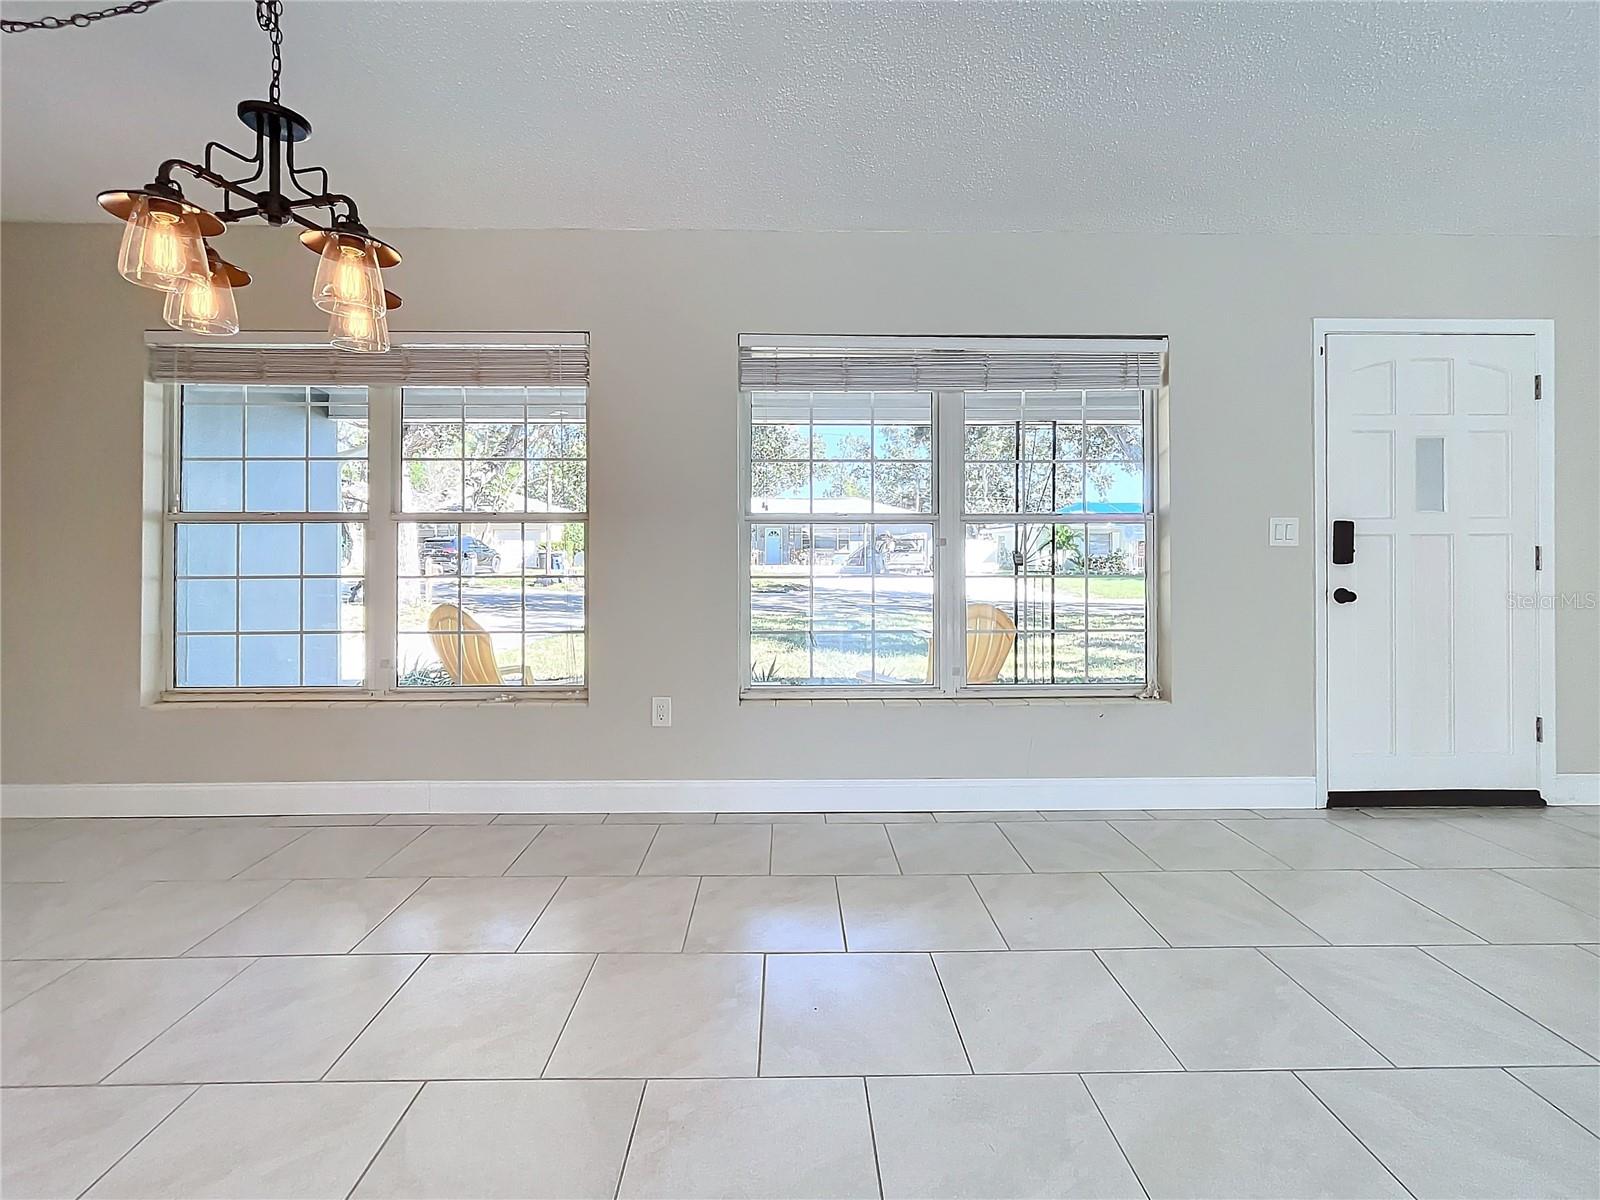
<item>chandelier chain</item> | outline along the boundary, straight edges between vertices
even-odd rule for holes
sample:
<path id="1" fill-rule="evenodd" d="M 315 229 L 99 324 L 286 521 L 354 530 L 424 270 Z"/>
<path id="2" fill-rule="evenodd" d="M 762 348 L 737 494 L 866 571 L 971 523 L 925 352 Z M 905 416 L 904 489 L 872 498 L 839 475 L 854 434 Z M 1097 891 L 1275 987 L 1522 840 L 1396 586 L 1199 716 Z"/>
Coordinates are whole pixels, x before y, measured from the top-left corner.
<path id="1" fill-rule="evenodd" d="M 268 34 L 272 50 L 272 73 L 269 96 L 272 103 L 280 103 L 280 91 L 282 63 L 281 55 L 282 35 L 280 25 L 282 10 L 282 0 L 256 0 L 256 14 L 259 27 Z"/>
<path id="2" fill-rule="evenodd" d="M 102 9 L 63 16 L 49 15 L 33 20 L 0 20 L 0 31 L 11 33 L 43 29 L 86 28 L 99 21 L 119 16 L 143 14 L 164 0 L 131 0 L 131 2 Z"/>

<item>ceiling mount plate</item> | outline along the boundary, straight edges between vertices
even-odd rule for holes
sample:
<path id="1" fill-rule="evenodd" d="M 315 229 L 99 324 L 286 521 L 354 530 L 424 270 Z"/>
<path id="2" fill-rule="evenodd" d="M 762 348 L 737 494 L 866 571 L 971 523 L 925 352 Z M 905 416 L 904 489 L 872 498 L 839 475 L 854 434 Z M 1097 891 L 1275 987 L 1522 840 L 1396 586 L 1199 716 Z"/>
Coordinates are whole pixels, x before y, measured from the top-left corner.
<path id="1" fill-rule="evenodd" d="M 237 113 L 241 122 L 254 131 L 281 141 L 298 142 L 306 140 L 311 134 L 311 123 L 298 113 L 281 105 L 261 100 L 246 100 L 239 103 Z"/>

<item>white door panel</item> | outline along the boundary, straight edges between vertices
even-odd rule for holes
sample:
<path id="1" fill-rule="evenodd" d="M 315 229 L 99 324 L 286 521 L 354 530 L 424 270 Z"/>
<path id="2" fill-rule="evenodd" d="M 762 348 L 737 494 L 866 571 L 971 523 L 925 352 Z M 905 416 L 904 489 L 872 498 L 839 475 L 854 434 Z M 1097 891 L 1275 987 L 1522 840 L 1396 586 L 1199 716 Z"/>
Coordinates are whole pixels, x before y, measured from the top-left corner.
<path id="1" fill-rule="evenodd" d="M 1537 689 L 1537 613 L 1511 597 L 1533 595 L 1537 522 L 1537 420 L 1534 398 L 1535 344 L 1531 335 L 1337 334 L 1326 336 L 1328 518 L 1355 521 L 1354 562 L 1328 565 L 1329 788 L 1337 790 L 1537 788 L 1535 725 Z M 1336 588 L 1356 593 L 1351 603 L 1333 602 Z"/>

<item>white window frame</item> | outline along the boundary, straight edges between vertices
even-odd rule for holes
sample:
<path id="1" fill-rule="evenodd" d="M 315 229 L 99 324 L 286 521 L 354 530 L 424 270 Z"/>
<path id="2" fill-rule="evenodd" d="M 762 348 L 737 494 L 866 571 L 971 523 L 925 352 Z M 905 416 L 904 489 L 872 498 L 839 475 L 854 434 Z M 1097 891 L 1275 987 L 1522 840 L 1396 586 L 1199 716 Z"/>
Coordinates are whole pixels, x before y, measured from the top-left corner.
<path id="1" fill-rule="evenodd" d="M 806 514 L 762 514 L 751 510 L 753 419 L 752 389 L 740 388 L 737 439 L 737 573 L 741 627 L 737 693 L 742 702 L 885 700 L 925 700 L 1080 699 L 1084 700 L 1159 699 L 1157 602 L 1160 553 L 1158 465 L 1163 448 L 1157 445 L 1161 388 L 1142 387 L 1144 510 L 1143 514 L 965 514 L 965 392 L 957 388 L 931 391 L 934 492 L 934 630 L 930 648 L 933 684 L 847 684 L 813 685 L 757 684 L 751 680 L 751 531 L 758 525 L 809 522 L 872 523 L 872 514 L 844 519 Z M 1145 601 L 1145 680 L 1137 683 L 1023 684 L 968 685 L 965 681 L 965 536 L 967 524 L 1143 524 L 1146 530 Z M 853 348 L 896 345 L 896 338 L 818 338 L 793 341 Z M 979 344 L 1000 345 L 999 338 Z"/>
<path id="2" fill-rule="evenodd" d="M 402 384 L 365 385 L 368 399 L 368 507 L 366 513 L 185 512 L 181 510 L 181 383 L 152 383 L 161 405 L 160 672 L 156 701 L 163 705 L 215 705 L 260 703 L 363 704 L 520 703 L 587 702 L 590 673 L 590 594 L 588 563 L 593 549 L 588 511 L 559 515 L 562 523 L 583 523 L 585 540 L 583 684 L 520 685 L 513 687 L 399 687 L 397 680 L 398 624 L 398 540 L 400 524 L 444 517 L 402 511 Z M 365 684 L 351 687 L 321 686 L 179 688 L 176 683 L 176 530 L 179 524 L 316 523 L 361 523 L 365 529 Z M 451 334 L 411 335 L 430 344 L 492 345 L 545 345 L 554 334 Z M 297 344 L 320 340 L 320 334 L 251 334 L 251 342 Z M 147 335 L 149 345 L 208 344 L 198 337 L 160 333 Z M 493 513 L 451 513 L 447 518 L 453 523 L 476 517 L 487 523 L 503 518 Z M 540 514 L 504 515 L 504 521 L 539 522 Z"/>

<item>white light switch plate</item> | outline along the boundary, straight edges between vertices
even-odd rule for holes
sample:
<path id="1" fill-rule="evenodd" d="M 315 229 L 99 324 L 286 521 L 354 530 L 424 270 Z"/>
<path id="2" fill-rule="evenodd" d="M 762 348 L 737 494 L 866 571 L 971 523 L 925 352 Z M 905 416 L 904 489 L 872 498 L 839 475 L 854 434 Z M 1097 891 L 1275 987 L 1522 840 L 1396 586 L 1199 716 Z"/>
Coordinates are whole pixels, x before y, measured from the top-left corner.
<path id="1" fill-rule="evenodd" d="M 1269 545 L 1276 547 L 1297 546 L 1299 542 L 1299 522 L 1297 517 L 1271 517 L 1269 521 Z"/>

